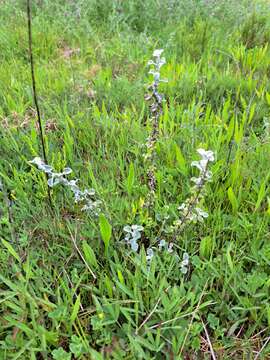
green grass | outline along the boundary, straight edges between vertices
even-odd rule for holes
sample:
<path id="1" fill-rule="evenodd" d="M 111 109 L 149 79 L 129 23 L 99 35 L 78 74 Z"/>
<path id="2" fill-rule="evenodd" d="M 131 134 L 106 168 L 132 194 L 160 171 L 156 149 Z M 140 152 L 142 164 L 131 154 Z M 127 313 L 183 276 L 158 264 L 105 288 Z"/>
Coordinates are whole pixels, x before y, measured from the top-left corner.
<path id="1" fill-rule="evenodd" d="M 268 359 L 270 351 L 269 331 L 270 327 L 270 254 L 269 233 L 270 199 L 269 187 L 270 119 L 270 51 L 269 47 L 270 19 L 269 1 L 221 1 L 216 3 L 201 1 L 140 1 L 125 0 L 35 1 L 33 5 L 33 44 L 38 94 L 49 162 L 57 171 L 70 166 L 81 188 L 95 188 L 97 199 L 102 201 L 102 217 L 92 217 L 82 213 L 68 190 L 60 186 L 52 190 L 53 210 L 49 206 L 45 176 L 28 163 L 36 156 L 41 156 L 41 151 L 32 96 L 28 51 L 25 2 L 10 1 L 0 3 L 0 179 L 2 183 L 0 202 L 0 359 L 186 359 L 211 359 L 209 337 L 216 359 Z M 171 226 L 179 215 L 176 208 L 190 196 L 192 176 L 197 176 L 197 170 L 189 166 L 197 157 L 196 149 L 201 147 L 213 150 L 217 158 L 211 168 L 214 180 L 208 184 L 203 206 L 210 215 L 203 223 L 189 224 L 177 238 L 176 249 L 181 259 L 185 251 L 191 256 L 188 273 L 183 276 L 177 256 L 156 252 L 148 270 L 145 249 L 156 244 L 160 236 L 168 241 L 172 238 Z M 162 69 L 162 77 L 169 80 L 160 87 L 166 101 L 160 121 L 156 160 L 157 196 L 153 211 L 149 212 L 143 205 L 148 195 L 145 145 L 151 128 L 149 108 L 144 99 L 149 81 L 147 63 L 156 48 L 163 48 L 167 63 Z M 123 226 L 137 224 L 144 226 L 139 253 L 134 253 L 124 243 Z"/>

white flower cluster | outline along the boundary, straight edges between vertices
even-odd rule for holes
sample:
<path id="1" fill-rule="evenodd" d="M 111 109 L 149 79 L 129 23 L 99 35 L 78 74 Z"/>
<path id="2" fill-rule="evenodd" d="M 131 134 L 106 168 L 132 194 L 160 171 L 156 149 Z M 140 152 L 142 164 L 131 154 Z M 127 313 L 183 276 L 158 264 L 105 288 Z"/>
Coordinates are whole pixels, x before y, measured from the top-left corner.
<path id="1" fill-rule="evenodd" d="M 197 150 L 197 151 L 202 158 L 198 161 L 193 161 L 190 165 L 199 169 L 200 173 L 198 177 L 192 177 L 191 180 L 195 185 L 193 189 L 194 195 L 179 206 L 178 210 L 182 213 L 182 218 L 176 222 L 176 226 L 182 226 L 187 220 L 193 222 L 202 221 L 208 217 L 208 213 L 197 206 L 199 203 L 203 195 L 202 192 L 204 185 L 211 180 L 212 176 L 212 172 L 208 170 L 209 162 L 214 162 L 214 156 L 213 152 L 209 150 L 207 151 L 201 148 Z"/>
<path id="2" fill-rule="evenodd" d="M 76 203 L 81 202 L 85 203 L 81 210 L 84 211 L 89 211 L 95 215 L 99 215 L 100 209 L 101 201 L 93 199 L 95 193 L 95 189 L 86 189 L 82 191 L 77 185 L 78 179 L 72 180 L 68 180 L 65 176 L 72 173 L 72 168 L 64 168 L 62 172 L 58 173 L 54 171 L 53 167 L 44 163 L 43 159 L 36 157 L 31 161 L 29 163 L 36 165 L 40 171 L 42 171 L 47 174 L 48 178 L 48 183 L 49 187 L 53 188 L 55 186 L 59 184 L 69 187 L 72 192 L 74 196 L 74 202 Z"/>

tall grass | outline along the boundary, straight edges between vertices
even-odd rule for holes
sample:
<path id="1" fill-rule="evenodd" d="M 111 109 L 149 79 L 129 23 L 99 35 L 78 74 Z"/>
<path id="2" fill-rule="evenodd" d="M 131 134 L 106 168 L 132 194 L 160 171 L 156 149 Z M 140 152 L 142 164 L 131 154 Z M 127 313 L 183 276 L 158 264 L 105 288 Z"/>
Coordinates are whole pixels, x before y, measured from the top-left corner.
<path id="1" fill-rule="evenodd" d="M 32 95 L 32 81 L 29 66 L 26 3 L 7 1 L 2 3 L 0 15 L 0 180 L 0 265 L 0 359 L 195 359 L 206 358 L 231 359 L 268 358 L 270 315 L 269 292 L 269 162 L 269 47 L 268 43 L 269 9 L 264 1 L 149 1 L 33 1 L 32 50 L 35 61 L 35 75 L 41 117 L 49 159 L 35 159 L 36 168 L 29 160 L 42 155 Z M 155 115 L 144 99 L 149 81 L 147 64 L 155 49 L 164 49 L 166 61 L 160 74 L 169 82 L 159 84 L 158 92 L 164 99 Z M 155 183 L 151 212 L 148 206 L 150 184 L 147 172 L 151 163 Z M 144 158 L 154 130 L 158 133 L 149 162 Z M 46 202 L 49 183 L 54 207 L 51 213 Z M 81 211 L 84 206 L 91 206 L 97 204 L 94 211 Z M 154 126 L 151 118 L 158 113 Z M 47 181 L 41 171 L 48 173 Z"/>

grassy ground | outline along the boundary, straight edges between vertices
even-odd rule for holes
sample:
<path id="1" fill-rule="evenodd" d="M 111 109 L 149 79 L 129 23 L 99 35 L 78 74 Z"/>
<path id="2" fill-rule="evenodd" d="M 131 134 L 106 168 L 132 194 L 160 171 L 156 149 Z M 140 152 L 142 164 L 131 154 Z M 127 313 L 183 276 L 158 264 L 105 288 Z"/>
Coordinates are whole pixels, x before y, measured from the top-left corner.
<path id="1" fill-rule="evenodd" d="M 75 204 L 71 192 L 59 184 L 51 192 L 53 207 L 49 206 L 45 176 L 28 162 L 36 156 L 42 156 L 32 95 L 28 53 L 25 1 L 8 0 L 0 2 L 0 175 L 1 183 L 0 206 L 0 359 L 212 359 L 270 359 L 270 300 L 269 186 L 270 120 L 270 51 L 269 47 L 270 25 L 269 3 L 254 1 L 149 1 L 133 0 L 65 1 L 37 0 L 33 2 L 33 47 L 36 69 L 37 86 L 49 162 L 58 172 L 69 166 L 73 171 L 69 178 L 79 178 L 80 188 L 95 188 L 95 198 L 101 201 L 101 216 L 92 216 L 82 212 L 79 204 Z M 147 63 L 155 49 L 163 48 L 167 63 L 162 69 L 162 77 L 169 80 L 160 87 L 166 99 L 159 125 L 160 135 L 156 149 L 156 171 L 157 187 L 154 207 L 149 211 L 144 206 L 149 191 L 147 186 L 146 141 L 151 131 L 150 112 L 144 99 L 150 79 Z M 196 148 L 212 149 L 216 158 L 211 168 L 214 178 L 207 186 L 202 206 L 210 215 L 203 223 L 190 224 L 177 236 L 173 253 L 159 252 L 156 247 L 159 239 L 172 240 L 171 227 L 179 217 L 178 207 L 191 193 L 191 177 L 199 174 L 190 164 L 197 158 Z M 124 225 L 140 224 L 144 227 L 137 254 L 124 243 Z M 181 259 L 185 251 L 191 258 L 186 275 L 181 272 Z M 156 251 L 149 267 L 146 258 L 146 250 L 150 245 Z"/>

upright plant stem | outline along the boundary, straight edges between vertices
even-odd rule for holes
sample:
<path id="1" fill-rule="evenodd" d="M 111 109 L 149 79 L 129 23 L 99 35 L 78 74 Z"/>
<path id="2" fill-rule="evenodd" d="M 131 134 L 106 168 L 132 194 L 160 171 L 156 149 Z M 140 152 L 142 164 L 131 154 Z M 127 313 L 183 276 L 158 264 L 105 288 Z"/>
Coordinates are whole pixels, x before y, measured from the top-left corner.
<path id="1" fill-rule="evenodd" d="M 37 94 L 36 85 L 35 75 L 34 62 L 32 46 L 32 31 L 31 10 L 31 6 L 30 1 L 32 0 L 27 0 L 27 11 L 28 33 L 28 37 L 29 55 L 31 71 L 32 86 L 34 103 L 36 108 L 38 124 L 39 129 L 39 133 L 42 149 L 44 161 L 48 165 L 48 161 L 46 152 L 44 136 L 42 126 L 40 111 Z M 52 207 L 52 202 L 51 198 L 50 189 L 48 185 L 47 186 L 48 196 L 50 204 Z"/>

